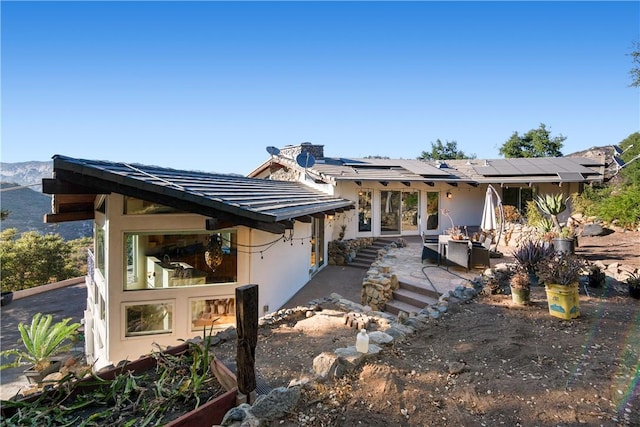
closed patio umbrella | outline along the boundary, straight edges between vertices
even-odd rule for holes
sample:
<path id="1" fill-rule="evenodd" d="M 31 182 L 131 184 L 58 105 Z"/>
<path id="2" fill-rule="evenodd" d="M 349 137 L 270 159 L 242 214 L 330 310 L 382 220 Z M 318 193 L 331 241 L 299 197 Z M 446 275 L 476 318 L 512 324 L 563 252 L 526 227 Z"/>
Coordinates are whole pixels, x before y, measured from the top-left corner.
<path id="1" fill-rule="evenodd" d="M 488 232 L 494 230 L 498 230 L 497 240 L 495 238 L 495 246 L 493 252 L 498 254 L 497 247 L 501 237 L 502 231 L 502 226 L 504 223 L 504 214 L 502 206 L 502 201 L 499 195 L 493 187 L 492 185 L 488 185 L 486 193 L 484 208 L 481 223 L 481 230 Z M 494 193 L 498 201 L 497 206 L 499 207 L 500 215 L 500 223 L 499 226 L 495 211 L 496 205 L 493 197 Z"/>
<path id="2" fill-rule="evenodd" d="M 497 229 L 497 219 L 495 213 L 495 204 L 490 184 L 487 189 L 485 198 L 484 207 L 481 223 L 480 225 L 482 230 L 489 231 Z"/>

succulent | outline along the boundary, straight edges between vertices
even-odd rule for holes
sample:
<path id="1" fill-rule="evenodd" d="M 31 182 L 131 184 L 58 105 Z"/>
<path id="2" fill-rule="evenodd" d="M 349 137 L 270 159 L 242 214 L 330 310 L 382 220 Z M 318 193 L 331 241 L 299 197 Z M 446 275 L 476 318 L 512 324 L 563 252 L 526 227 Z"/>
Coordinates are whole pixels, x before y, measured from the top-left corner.
<path id="1" fill-rule="evenodd" d="M 563 252 L 556 252 L 553 256 L 545 258 L 540 263 L 537 269 L 538 276 L 547 284 L 554 284 L 567 286 L 572 284 L 578 282 L 580 277 L 587 268 L 587 261 L 574 254 Z"/>
<path id="2" fill-rule="evenodd" d="M 517 262 L 521 268 L 530 273 L 534 273 L 539 263 L 544 259 L 553 255 L 554 251 L 553 247 L 541 241 L 528 240 L 521 243 L 512 253 Z"/>
<path id="3" fill-rule="evenodd" d="M 549 194 L 542 196 L 538 196 L 535 201 L 540 211 L 547 215 L 549 215 L 555 227 L 558 232 L 561 228 L 557 216 L 566 210 L 567 208 L 566 200 L 564 199 L 562 194 Z"/>

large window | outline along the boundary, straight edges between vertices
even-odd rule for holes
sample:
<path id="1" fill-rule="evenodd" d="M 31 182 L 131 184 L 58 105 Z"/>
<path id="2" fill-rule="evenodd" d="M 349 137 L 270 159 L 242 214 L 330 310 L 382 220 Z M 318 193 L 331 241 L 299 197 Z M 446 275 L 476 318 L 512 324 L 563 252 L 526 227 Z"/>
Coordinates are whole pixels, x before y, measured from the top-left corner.
<path id="1" fill-rule="evenodd" d="M 372 209 L 372 190 L 361 190 L 358 194 L 358 214 L 359 218 L 358 225 L 358 232 L 364 232 L 371 231 Z"/>
<path id="2" fill-rule="evenodd" d="M 522 215 L 526 215 L 527 202 L 534 199 L 534 192 L 533 188 L 529 187 L 511 187 L 507 188 L 503 188 L 502 191 L 503 196 L 502 201 L 503 205 L 510 205 L 515 207 L 519 210 Z"/>
<path id="3" fill-rule="evenodd" d="M 169 302 L 160 302 L 162 303 L 131 304 L 125 305 L 125 320 L 124 324 L 126 325 L 125 336 L 128 337 L 144 335 L 161 334 L 171 333 L 173 329 L 173 303 Z"/>
<path id="4" fill-rule="evenodd" d="M 209 234 L 159 233 L 125 233 L 125 277 L 124 290 L 155 289 L 162 289 L 178 287 L 206 285 L 237 282 L 237 234 L 235 230 L 225 230 Z"/>

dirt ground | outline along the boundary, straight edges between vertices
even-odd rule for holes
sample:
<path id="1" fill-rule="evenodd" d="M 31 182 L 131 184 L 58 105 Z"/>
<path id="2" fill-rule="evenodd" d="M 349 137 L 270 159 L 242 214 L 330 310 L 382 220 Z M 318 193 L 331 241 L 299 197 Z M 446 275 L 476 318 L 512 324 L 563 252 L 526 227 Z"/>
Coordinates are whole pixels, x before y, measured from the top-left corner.
<path id="1" fill-rule="evenodd" d="M 629 298 L 623 284 L 610 281 L 605 287 L 581 289 L 579 318 L 570 322 L 549 316 L 544 287 L 532 288 L 531 306 L 514 306 L 509 295 L 483 295 L 466 304 L 453 304 L 443 317 L 431 320 L 427 329 L 383 349 L 380 354 L 369 359 L 344 378 L 325 382 L 311 381 L 304 389 L 301 401 L 288 417 L 272 424 L 283 426 L 565 426 L 640 426 L 640 301 Z M 322 352 L 354 344 L 356 331 L 341 325 L 342 313 L 326 309 L 325 316 L 314 321 L 292 322 L 260 328 L 256 358 L 259 377 L 271 387 L 288 385 L 291 380 L 310 377 L 313 358 Z M 640 235 L 636 233 L 615 233 L 602 237 L 581 238 L 578 253 L 590 259 L 640 266 Z M 218 348 L 219 355 L 233 358 L 234 343 L 227 343 Z"/>

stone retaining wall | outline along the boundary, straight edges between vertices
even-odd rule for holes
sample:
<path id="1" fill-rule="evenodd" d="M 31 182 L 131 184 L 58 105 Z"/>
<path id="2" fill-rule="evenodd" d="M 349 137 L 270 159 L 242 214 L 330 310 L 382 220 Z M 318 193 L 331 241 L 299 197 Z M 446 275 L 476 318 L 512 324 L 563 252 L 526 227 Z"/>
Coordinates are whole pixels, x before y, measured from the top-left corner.
<path id="1" fill-rule="evenodd" d="M 391 272 L 391 266 L 387 265 L 384 260 L 389 250 L 387 249 L 399 247 L 395 242 L 382 249 L 378 250 L 376 261 L 372 263 L 363 280 L 361 295 L 361 302 L 363 306 L 368 306 L 375 311 L 382 311 L 386 302 L 392 298 L 392 294 L 394 290 L 398 289 L 399 283 L 397 276 Z"/>
<path id="2" fill-rule="evenodd" d="M 328 243 L 328 261 L 329 265 L 342 265 L 351 263 L 355 258 L 360 250 L 372 245 L 373 241 L 373 238 L 357 238 L 359 239 L 339 240 L 333 240 Z"/>

